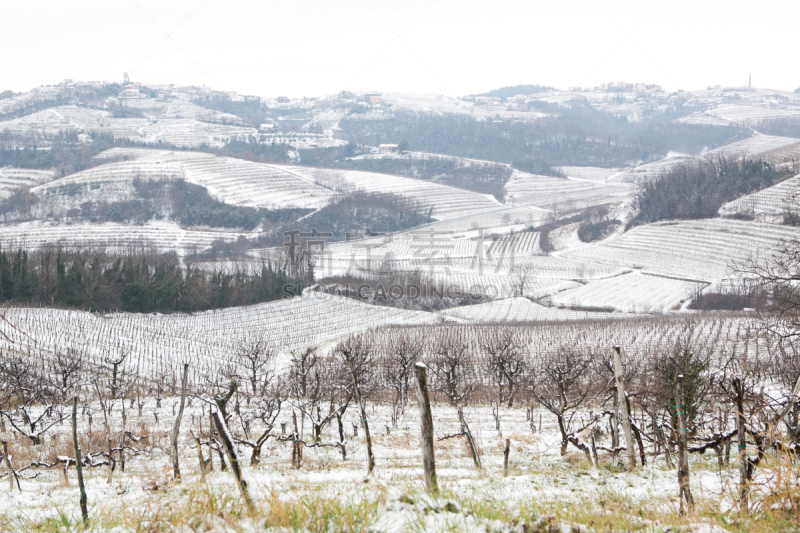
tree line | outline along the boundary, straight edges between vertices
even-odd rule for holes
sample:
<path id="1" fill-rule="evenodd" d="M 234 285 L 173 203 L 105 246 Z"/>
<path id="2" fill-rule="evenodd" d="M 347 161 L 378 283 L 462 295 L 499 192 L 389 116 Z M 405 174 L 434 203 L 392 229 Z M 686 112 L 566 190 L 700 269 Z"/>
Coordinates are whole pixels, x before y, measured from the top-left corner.
<path id="1" fill-rule="evenodd" d="M 302 283 L 292 278 L 283 270 L 265 262 L 257 268 L 235 268 L 231 271 L 216 270 L 208 271 L 189 265 L 182 265 L 174 253 L 152 253 L 145 250 L 133 251 L 123 255 L 114 255 L 101 250 L 49 248 L 43 248 L 32 252 L 21 249 L 0 249 L 0 302 L 84 309 L 92 311 L 163 312 L 192 312 L 272 301 L 284 297 L 284 286 L 302 287 Z"/>
<path id="2" fill-rule="evenodd" d="M 583 165 L 609 167 L 619 167 L 662 158 L 671 150 L 696 154 L 704 148 L 724 145 L 742 136 L 744 131 L 739 128 L 674 123 L 671 115 L 649 117 L 641 122 L 635 122 L 597 110 L 587 103 L 571 102 L 569 107 L 540 103 L 531 108 L 549 114 L 533 122 L 483 121 L 465 115 L 398 112 L 388 118 L 374 119 L 343 119 L 340 123 L 341 137 L 348 141 L 370 145 L 408 140 L 409 149 L 503 162 L 533 158 L 547 165 Z"/>
<path id="3" fill-rule="evenodd" d="M 721 206 L 725 203 L 745 195 L 776 184 L 792 176 L 791 170 L 783 168 L 762 160 L 755 160 L 720 157 L 713 160 L 703 160 L 691 162 L 675 167 L 663 174 L 655 181 L 645 184 L 640 191 L 637 198 L 638 213 L 630 225 L 644 224 L 661 220 L 680 219 L 695 219 L 716 217 Z"/>

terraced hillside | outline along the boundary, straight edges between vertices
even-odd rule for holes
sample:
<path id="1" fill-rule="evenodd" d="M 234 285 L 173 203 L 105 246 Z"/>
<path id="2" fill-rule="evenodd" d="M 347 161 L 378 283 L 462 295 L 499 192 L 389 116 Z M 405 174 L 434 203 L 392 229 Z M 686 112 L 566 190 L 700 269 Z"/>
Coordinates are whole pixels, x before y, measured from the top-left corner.
<path id="1" fill-rule="evenodd" d="M 25 169 L 9 167 L 4 167 L 0 169 L 0 198 L 7 197 L 20 187 L 35 187 L 43 183 L 46 183 L 55 179 L 55 173 L 51 170 L 47 170 Z"/>
<path id="2" fill-rule="evenodd" d="M 740 215 L 754 218 L 768 222 L 782 222 L 785 216 L 797 212 L 800 195 L 800 176 L 795 176 L 776 185 L 737 199 L 722 206 L 719 211 L 721 215 L 726 216 Z"/>
<path id="3" fill-rule="evenodd" d="M 490 196 L 427 181 L 386 174 L 344 170 L 331 170 L 289 166 L 281 168 L 310 180 L 320 186 L 342 192 L 361 190 L 371 193 L 391 193 L 403 196 L 412 200 L 423 206 L 432 208 L 432 218 L 443 220 L 478 214 L 498 208 L 502 205 Z"/>
<path id="4" fill-rule="evenodd" d="M 748 138 L 716 149 L 708 152 L 707 157 L 714 157 L 718 156 L 729 157 L 744 157 L 752 159 L 780 153 L 787 150 L 791 150 L 795 145 L 800 145 L 800 139 L 795 138 L 757 134 Z"/>
<path id="5" fill-rule="evenodd" d="M 328 204 L 334 192 L 319 186 L 283 167 L 253 162 L 199 152 L 181 152 L 143 149 L 126 149 L 116 148 L 99 155 L 101 159 L 126 158 L 123 162 L 103 165 L 50 184 L 51 187 L 71 183 L 91 184 L 110 179 L 119 179 L 130 181 L 137 177 L 144 179 L 158 179 L 164 176 L 183 179 L 204 187 L 219 200 L 229 204 L 272 209 L 297 207 L 315 209 Z"/>
<path id="6" fill-rule="evenodd" d="M 24 346 L 35 338 L 37 349 L 51 352 L 73 348 L 85 351 L 91 361 L 100 362 L 104 356 L 128 353 L 130 362 L 144 375 L 169 375 L 178 370 L 183 361 L 192 362 L 195 382 L 202 382 L 202 376 L 212 375 L 228 366 L 237 341 L 247 338 L 264 338 L 269 346 L 286 354 L 288 350 L 313 345 L 321 346 L 343 336 L 384 325 L 433 323 L 436 317 L 430 314 L 369 305 L 351 299 L 315 293 L 306 296 L 251 306 L 192 314 L 152 315 L 122 313 L 102 316 L 86 312 L 49 309 L 15 308 L 9 310 L 5 317 L 18 328 L 7 332 L 9 339 L 0 339 L 0 347 Z"/>
<path id="7" fill-rule="evenodd" d="M 634 187 L 626 183 L 605 183 L 587 179 L 567 179 L 537 175 L 516 171 L 506 184 L 507 203 L 519 206 L 530 206 L 567 211 L 578 210 L 593 206 L 623 202 L 630 198 L 634 191 Z"/>
<path id="8" fill-rule="evenodd" d="M 631 273 L 594 281 L 576 288 L 562 292 L 551 299 L 552 304 L 562 307 L 611 309 L 631 313 L 644 313 L 659 312 L 670 309 L 676 309 L 704 288 L 707 284 L 637 273 Z"/>
<path id="9" fill-rule="evenodd" d="M 565 252 L 562 256 L 567 258 L 642 270 L 648 272 L 672 275 L 688 279 L 709 282 L 734 275 L 733 262 L 743 263 L 752 254 L 767 254 L 785 240 L 800 237 L 800 230 L 790 227 L 726 219 L 707 219 L 695 221 L 661 222 L 636 227 L 618 236 L 613 237 L 599 244 Z"/>
<path id="10" fill-rule="evenodd" d="M 76 131 L 82 133 L 100 133 L 139 142 L 171 145 L 179 147 L 222 146 L 232 139 L 243 138 L 257 133 L 254 128 L 241 126 L 239 117 L 211 112 L 185 102 L 180 104 L 177 110 L 171 111 L 176 106 L 152 107 L 153 115 L 122 118 L 115 117 L 110 111 L 69 105 L 50 108 L 0 123 L 0 132 L 28 138 L 55 136 L 66 131 Z"/>
<path id="11" fill-rule="evenodd" d="M 36 222 L 29 222 L 0 225 L 0 242 L 6 247 L 32 250 L 43 245 L 59 245 L 69 247 L 104 247 L 108 252 L 124 254 L 130 250 L 152 250 L 160 252 L 175 251 L 180 255 L 200 253 L 209 248 L 214 241 L 235 241 L 239 236 L 254 237 L 254 234 L 244 234 L 227 231 L 197 230 L 186 230 L 173 223 L 165 221 L 152 221 L 144 225 L 132 225 L 113 223 L 93 224 L 89 223 L 73 224 L 56 224 Z"/>

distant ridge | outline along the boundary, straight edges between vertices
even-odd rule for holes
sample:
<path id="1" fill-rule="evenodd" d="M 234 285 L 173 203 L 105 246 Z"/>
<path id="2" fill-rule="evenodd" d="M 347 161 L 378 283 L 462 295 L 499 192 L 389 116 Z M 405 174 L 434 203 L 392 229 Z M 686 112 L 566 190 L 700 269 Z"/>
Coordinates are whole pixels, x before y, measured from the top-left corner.
<path id="1" fill-rule="evenodd" d="M 521 94 L 526 95 L 553 90 L 556 90 L 553 88 L 548 86 L 525 84 L 517 85 L 504 87 L 480 94 L 470 95 L 473 96 L 478 96 L 506 98 Z"/>

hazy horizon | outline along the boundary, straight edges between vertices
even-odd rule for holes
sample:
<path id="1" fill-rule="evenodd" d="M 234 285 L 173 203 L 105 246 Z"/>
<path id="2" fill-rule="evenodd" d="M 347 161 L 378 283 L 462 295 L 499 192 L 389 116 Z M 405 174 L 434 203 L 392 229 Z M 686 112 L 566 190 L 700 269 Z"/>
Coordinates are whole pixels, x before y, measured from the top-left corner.
<path id="1" fill-rule="evenodd" d="M 790 91 L 800 86 L 800 75 L 787 68 L 781 52 L 794 44 L 793 15 L 800 15 L 800 5 L 773 1 L 754 9 L 750 2 L 614 2 L 591 0 L 552 4 L 503 1 L 486 8 L 479 3 L 423 0 L 390 7 L 373 2 L 297 2 L 289 5 L 238 1 L 222 4 L 210 0 L 173 2 L 165 6 L 151 1 L 133 0 L 115 6 L 88 0 L 68 5 L 47 1 L 34 5 L 3 2 L 3 11 L 12 24 L 0 37 L 0 45 L 5 61 L 0 90 L 26 91 L 38 86 L 58 83 L 66 78 L 87 81 L 121 81 L 123 71 L 144 84 L 208 85 L 215 89 L 265 96 L 319 96 L 343 90 L 424 93 L 461 96 L 517 84 L 540 84 L 565 89 L 573 86 L 590 87 L 611 81 L 641 82 L 659 84 L 666 90 L 701 90 L 711 85 L 746 86 L 751 72 L 754 87 Z"/>

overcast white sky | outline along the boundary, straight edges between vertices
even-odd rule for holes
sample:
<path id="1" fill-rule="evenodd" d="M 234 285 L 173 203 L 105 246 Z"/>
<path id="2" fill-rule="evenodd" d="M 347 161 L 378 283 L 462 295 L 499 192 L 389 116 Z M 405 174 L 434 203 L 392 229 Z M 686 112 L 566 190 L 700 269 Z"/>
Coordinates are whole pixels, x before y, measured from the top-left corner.
<path id="1" fill-rule="evenodd" d="M 660 83 L 665 89 L 699 89 L 711 85 L 744 85 L 752 71 L 754 86 L 790 90 L 800 87 L 800 71 L 796 67 L 800 42 L 798 1 L 678 0 L 557 0 L 541 1 L 405 0 L 393 2 L 369 0 L 297 0 L 285 1 L 211 0 L 140 0 L 0 1 L 0 89 L 20 91 L 66 79 L 120 81 L 125 70 L 134 81 L 202 85 L 256 95 L 318 96 L 348 89 L 465 95 L 519 83 L 536 83 L 559 87 L 592 86 L 609 81 Z"/>

